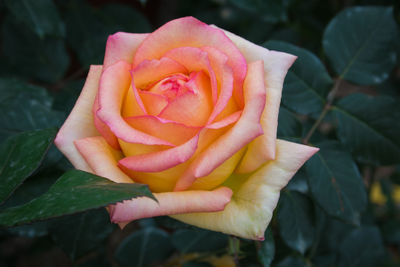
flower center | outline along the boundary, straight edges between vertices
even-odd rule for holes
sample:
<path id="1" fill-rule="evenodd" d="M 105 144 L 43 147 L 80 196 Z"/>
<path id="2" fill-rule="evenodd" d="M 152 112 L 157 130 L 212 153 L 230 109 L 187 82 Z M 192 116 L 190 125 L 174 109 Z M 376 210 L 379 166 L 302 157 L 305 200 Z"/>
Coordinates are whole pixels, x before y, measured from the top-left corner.
<path id="1" fill-rule="evenodd" d="M 193 88 L 190 85 L 190 78 L 187 76 L 183 74 L 176 74 L 178 75 L 173 75 L 166 78 L 165 78 L 157 83 L 157 84 L 150 88 L 150 92 L 162 95 L 168 98 L 168 101 L 171 101 L 178 97 L 179 97 L 189 91 L 193 92 Z"/>

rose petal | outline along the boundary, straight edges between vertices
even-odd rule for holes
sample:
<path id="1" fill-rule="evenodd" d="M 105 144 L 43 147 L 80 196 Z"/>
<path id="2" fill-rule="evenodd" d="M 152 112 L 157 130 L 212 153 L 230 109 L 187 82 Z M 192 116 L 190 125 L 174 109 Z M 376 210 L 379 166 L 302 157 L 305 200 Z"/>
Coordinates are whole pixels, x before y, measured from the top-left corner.
<path id="1" fill-rule="evenodd" d="M 138 65 L 138 66 L 131 71 L 134 83 L 137 88 L 144 89 L 147 85 L 158 81 L 171 75 L 179 73 L 187 73 L 187 69 L 176 61 L 173 60 L 167 57 L 164 57 L 159 60 L 145 60 Z"/>
<path id="2" fill-rule="evenodd" d="M 159 115 L 159 117 L 184 124 L 188 126 L 197 127 L 206 125 L 208 119 L 212 111 L 212 104 L 211 97 L 209 93 L 209 80 L 207 76 L 204 72 L 200 71 L 201 72 L 193 73 L 191 80 L 187 83 L 193 83 L 193 85 L 195 92 L 189 91 L 171 101 Z"/>
<path id="3" fill-rule="evenodd" d="M 179 179 L 174 190 L 179 191 L 189 188 L 196 179 L 207 175 L 251 141 L 258 136 L 262 134 L 262 129 L 259 123 L 260 119 L 265 103 L 265 88 L 261 82 L 252 80 L 255 78 L 259 78 L 258 75 L 253 75 L 253 72 L 258 73 L 263 64 L 262 61 L 259 61 L 248 64 L 248 74 L 244 83 L 245 106 L 242 115 L 235 125 L 225 134 L 219 138 L 213 143 L 203 152 L 195 158 L 188 169 Z"/>
<path id="4" fill-rule="evenodd" d="M 144 104 L 137 89 L 131 86 L 128 90 L 125 97 L 124 96 L 123 104 L 121 110 L 122 116 L 124 117 L 137 116 L 146 115 L 147 113 L 146 108 L 145 110 Z"/>
<path id="5" fill-rule="evenodd" d="M 119 203 L 114 206 L 110 206 L 111 219 L 115 222 L 126 222 L 137 219 L 155 216 L 197 212 L 208 212 L 221 211 L 230 200 L 232 194 L 232 190 L 226 187 L 221 187 L 213 191 L 192 191 L 180 192 L 154 193 L 158 203 L 149 198 L 139 198 Z M 95 174 L 105 177 L 115 182 L 132 183 L 131 179 L 117 167 L 117 161 L 122 158 L 122 153 L 112 149 L 103 138 L 99 137 L 90 137 L 76 141 L 76 144 L 85 159 L 93 170 Z"/>
<path id="6" fill-rule="evenodd" d="M 227 31 L 224 31 L 227 36 L 233 41 L 246 59 L 247 62 L 251 62 L 262 59 L 264 62 L 264 76 L 267 93 L 265 109 L 262 116 L 261 123 L 264 133 L 264 134 L 252 142 L 247 153 L 238 170 L 240 172 L 249 172 L 255 170 L 265 162 L 275 158 L 275 144 L 279 109 L 282 89 L 284 79 L 288 70 L 297 57 L 283 52 L 271 51 L 248 41 L 234 34 Z"/>
<path id="7" fill-rule="evenodd" d="M 143 132 L 156 137 L 167 141 L 175 145 L 180 145 L 188 141 L 198 133 L 201 128 L 197 127 L 190 127 L 183 124 L 171 121 L 167 121 L 157 117 L 153 116 L 138 116 L 136 117 L 131 117 L 125 118 L 126 122 L 131 126 L 136 129 Z"/>
<path id="8" fill-rule="evenodd" d="M 264 232 L 272 217 L 273 211 L 277 204 L 279 198 L 280 190 L 287 184 L 290 179 L 296 172 L 312 155 L 318 151 L 318 148 L 311 147 L 281 140 L 277 140 L 276 149 L 276 160 L 270 161 L 254 173 L 249 176 L 238 175 L 231 177 L 228 181 L 233 183 L 232 187 L 234 192 L 231 202 L 225 207 L 224 211 L 214 213 L 188 214 L 175 215 L 171 217 L 196 226 L 237 236 L 250 239 L 260 240 L 264 240 Z"/>
<path id="9" fill-rule="evenodd" d="M 173 20 L 167 23 L 151 34 L 144 40 L 138 49 L 133 62 L 134 66 L 146 59 L 148 60 L 160 58 L 168 51 L 178 47 L 197 47 L 210 46 L 219 50 L 223 53 L 228 56 L 228 64 L 233 70 L 235 82 L 235 92 L 241 90 L 243 82 L 245 78 L 247 70 L 247 65 L 245 60 L 237 48 L 225 34 L 219 29 L 214 28 L 192 17 L 185 17 L 179 19 Z M 240 101 L 239 97 L 236 101 Z"/>
<path id="10" fill-rule="evenodd" d="M 75 145 L 78 150 L 83 157 L 95 173 L 102 176 L 107 178 L 112 181 L 118 183 L 132 183 L 132 179 L 122 172 L 116 165 L 117 164 L 116 159 L 122 158 L 123 156 L 122 152 L 114 149 L 110 146 L 108 144 L 104 138 L 100 136 L 94 137 L 89 137 L 81 139 L 75 141 Z"/>
<path id="11" fill-rule="evenodd" d="M 174 192 L 158 193 L 154 194 L 158 201 L 158 203 L 148 198 L 139 198 L 118 203 L 111 209 L 111 220 L 114 222 L 126 222 L 143 218 L 192 212 L 213 212 L 222 211 L 232 196 L 232 191 L 226 187 L 221 187 L 212 191 L 202 191 L 198 190 L 194 191 Z"/>
<path id="12" fill-rule="evenodd" d="M 217 81 L 215 73 L 207 52 L 201 49 L 193 47 L 181 47 L 170 50 L 164 56 L 172 59 L 178 62 L 186 68 L 190 72 L 199 72 L 203 71 L 207 73 L 209 77 L 211 85 L 211 88 L 213 103 L 216 103 L 217 99 L 218 89 Z"/>
<path id="13" fill-rule="evenodd" d="M 107 40 L 106 48 L 103 66 L 104 66 L 104 69 L 111 65 L 112 65 L 121 60 L 123 60 L 129 63 L 132 63 L 135 54 L 138 47 L 142 42 L 149 34 L 135 34 L 122 32 L 118 32 L 109 36 Z"/>
<path id="14" fill-rule="evenodd" d="M 157 94 L 147 91 L 141 91 L 140 90 L 139 95 L 146 110 L 149 115 L 157 116 L 158 115 L 165 109 L 168 104 L 168 100 L 165 96 Z"/>
<path id="15" fill-rule="evenodd" d="M 129 126 L 121 116 L 121 106 L 127 90 L 129 89 L 131 80 L 129 71 L 130 69 L 130 65 L 122 60 L 105 69 L 101 77 L 99 91 L 99 104 L 100 108 L 97 112 L 97 116 L 103 121 L 118 138 L 130 143 L 137 143 L 149 145 L 166 145 L 173 146 L 172 144 L 136 130 Z"/>
<path id="16" fill-rule="evenodd" d="M 82 157 L 76 149 L 72 141 L 90 136 L 97 136 L 99 133 L 93 123 L 92 107 L 97 93 L 99 82 L 102 70 L 102 66 L 91 65 L 85 84 L 79 97 L 72 111 L 58 133 L 54 142 L 58 148 L 69 160 L 75 168 L 86 171 L 90 171 L 90 168 L 82 158 Z"/>
<path id="17" fill-rule="evenodd" d="M 197 147 L 198 139 L 198 134 L 184 144 L 168 149 L 156 152 L 133 156 L 126 157 L 119 161 L 119 166 L 124 170 L 130 170 L 142 172 L 157 172 L 165 170 L 187 161 L 195 152 Z"/>

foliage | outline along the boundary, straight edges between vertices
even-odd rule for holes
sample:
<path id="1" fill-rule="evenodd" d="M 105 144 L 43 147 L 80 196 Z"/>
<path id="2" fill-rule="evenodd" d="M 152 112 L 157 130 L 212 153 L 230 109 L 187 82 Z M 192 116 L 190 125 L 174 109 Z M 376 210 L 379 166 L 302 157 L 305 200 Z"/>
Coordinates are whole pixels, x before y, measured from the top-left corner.
<path id="1" fill-rule="evenodd" d="M 63 262 L 62 266 L 216 266 L 363 266 L 398 266 L 400 257 L 400 39 L 399 33 L 400 7 L 398 1 L 355 0 L 351 1 L 254 0 L 156 1 L 114 1 L 42 0 L 5 0 L 0 3 L 0 266 L 52 266 Z M 150 32 L 170 19 L 191 15 L 210 24 L 215 24 L 267 48 L 294 54 L 299 57 L 289 71 L 285 81 L 279 118 L 278 137 L 316 146 L 321 149 L 296 175 L 282 192 L 276 212 L 262 242 L 239 239 L 189 226 L 166 217 L 142 220 L 129 224 L 122 230 L 111 224 L 103 207 L 133 197 L 153 197 L 145 185 L 115 185 L 100 177 L 79 171 L 69 170 L 71 166 L 51 144 L 58 128 L 65 119 L 78 95 L 90 64 L 101 64 L 107 36 L 117 31 L 136 32 Z"/>

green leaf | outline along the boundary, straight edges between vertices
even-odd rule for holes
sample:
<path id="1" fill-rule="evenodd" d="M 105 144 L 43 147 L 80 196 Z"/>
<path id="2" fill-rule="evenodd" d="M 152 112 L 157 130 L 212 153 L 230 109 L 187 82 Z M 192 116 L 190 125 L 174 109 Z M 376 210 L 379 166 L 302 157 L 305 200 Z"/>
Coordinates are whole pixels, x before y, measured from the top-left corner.
<path id="1" fill-rule="evenodd" d="M 283 107 L 280 107 L 278 121 L 278 129 L 277 133 L 278 137 L 282 138 L 286 137 L 287 138 L 300 138 L 302 135 L 302 127 L 301 123 L 294 114 L 290 111 Z"/>
<path id="2" fill-rule="evenodd" d="M 285 106 L 292 110 L 296 111 L 297 113 L 309 115 L 309 114 L 318 115 L 322 110 L 325 104 L 326 97 L 333 84 L 333 82 L 319 58 L 309 51 L 288 43 L 277 41 L 269 41 L 263 45 L 269 49 L 271 49 L 286 52 L 298 56 L 292 67 L 289 70 L 284 83 L 284 88 L 282 94 L 282 101 Z"/>
<path id="3" fill-rule="evenodd" d="M 62 21 L 56 8 L 52 0 L 5 0 L 5 4 L 14 16 L 20 21 L 30 28 L 42 39 L 45 35 L 51 35 L 65 37 L 65 26 Z"/>
<path id="4" fill-rule="evenodd" d="M 49 231 L 54 242 L 64 250 L 70 257 L 73 260 L 82 256 L 94 249 L 102 245 L 106 239 L 113 230 L 113 226 L 110 221 L 108 213 L 105 209 L 98 209 L 63 217 L 50 222 Z"/>
<path id="5" fill-rule="evenodd" d="M 382 96 L 374 97 L 361 94 L 352 94 L 342 99 L 333 107 L 332 111 L 336 118 L 338 137 L 342 143 L 346 145 L 357 158 L 359 160 L 379 164 L 392 164 L 400 162 L 400 106 L 398 101 L 388 96 Z"/>
<path id="6" fill-rule="evenodd" d="M 52 99 L 48 94 L 45 89 L 37 86 L 30 85 L 14 79 L 0 79 L 0 140 L 5 138 L 13 134 L 29 130 L 41 129 L 50 127 L 59 126 L 65 117 L 64 113 L 51 110 L 52 103 Z"/>
<path id="7" fill-rule="evenodd" d="M 175 231 L 171 238 L 173 246 L 182 253 L 214 251 L 223 248 L 227 246 L 228 239 L 226 235 L 219 233 L 205 230 L 195 229 L 194 230 L 188 229 L 183 229 L 181 230 Z"/>
<path id="8" fill-rule="evenodd" d="M 343 241 L 340 245 L 339 256 L 339 266 L 348 267 L 346 266 L 359 267 L 369 267 L 378 266 L 385 252 L 384 250 L 382 238 L 378 228 L 371 226 L 363 226 L 363 227 L 353 230 Z"/>
<path id="9" fill-rule="evenodd" d="M 143 196 L 154 198 L 146 185 L 114 183 L 104 178 L 86 172 L 75 170 L 65 172 L 57 181 L 46 193 L 35 199 L 23 205 L 6 209 L 0 213 L 0 225 L 5 226 L 12 226 L 55 217 L 76 213 L 87 210 L 101 207 L 132 198 Z"/>
<path id="10" fill-rule="evenodd" d="M 274 258 L 275 254 L 275 245 L 274 241 L 273 234 L 270 228 L 268 228 L 265 234 L 265 240 L 261 242 L 261 245 L 257 252 L 258 254 L 258 258 L 261 263 L 263 267 L 269 267 L 271 264 Z"/>
<path id="11" fill-rule="evenodd" d="M 306 262 L 303 258 L 292 256 L 288 256 L 277 264 L 276 267 L 310 267 L 311 265 Z"/>
<path id="12" fill-rule="evenodd" d="M 309 190 L 307 180 L 307 175 L 303 168 L 299 170 L 289 182 L 286 187 L 287 190 L 301 192 L 299 193 L 307 194 Z"/>
<path id="13" fill-rule="evenodd" d="M 10 19 L 10 17 L 6 17 L 3 22 L 2 29 L 2 51 L 5 57 L 13 68 L 14 72 L 27 77 L 50 83 L 54 83 L 64 76 L 69 64 L 69 57 L 66 51 L 63 40 L 50 37 L 41 39 L 23 25 L 17 24 Z"/>
<path id="14" fill-rule="evenodd" d="M 330 215 L 354 224 L 358 224 L 360 219 L 360 213 L 365 209 L 367 202 L 367 198 L 364 185 L 357 167 L 349 153 L 342 150 L 337 142 L 326 142 L 315 144 L 321 150 L 316 154 L 306 163 L 306 167 L 309 187 L 313 197 L 320 206 Z"/>
<path id="15" fill-rule="evenodd" d="M 393 17 L 393 7 L 353 7 L 344 10 L 334 17 L 324 31 L 323 46 L 326 54 L 329 59 L 334 70 L 340 77 L 351 82 L 364 85 L 369 85 L 381 83 L 388 77 L 396 62 L 396 53 L 394 44 L 397 33 L 397 29 L 395 21 Z"/>
<path id="16" fill-rule="evenodd" d="M 290 1 L 284 0 L 272 0 L 268 1 L 252 0 L 230 0 L 235 6 L 257 16 L 257 17 L 266 22 L 275 23 L 283 21 L 287 21 L 287 8 Z"/>
<path id="17" fill-rule="evenodd" d="M 38 168 L 46 153 L 53 141 L 57 132 L 57 129 L 46 129 L 48 130 L 43 130 L 21 133 L 10 138 L 4 143 L 0 147 L 0 204 L 4 202 L 17 187 Z"/>
<path id="18" fill-rule="evenodd" d="M 311 203 L 305 196 L 297 192 L 284 191 L 282 195 L 281 194 L 280 204 L 277 217 L 278 219 L 280 234 L 286 244 L 291 248 L 303 254 L 309 248 L 313 241 L 315 232 L 312 221 Z"/>
<path id="19" fill-rule="evenodd" d="M 148 227 L 144 229 L 137 231 L 126 237 L 116 250 L 115 255 L 116 260 L 123 266 L 133 266 L 138 267 L 147 266 L 148 264 L 160 261 L 168 257 L 173 250 L 171 245 L 170 236 L 164 231 L 157 228 Z"/>

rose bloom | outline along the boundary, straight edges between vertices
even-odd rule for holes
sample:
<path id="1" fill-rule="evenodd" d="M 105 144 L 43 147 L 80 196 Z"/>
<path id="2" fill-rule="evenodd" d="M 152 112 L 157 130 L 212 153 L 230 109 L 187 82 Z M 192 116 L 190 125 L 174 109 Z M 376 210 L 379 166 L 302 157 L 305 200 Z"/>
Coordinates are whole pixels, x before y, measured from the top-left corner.
<path id="1" fill-rule="evenodd" d="M 57 146 L 77 169 L 95 173 L 117 183 L 140 183 L 147 184 L 159 202 L 143 197 L 125 201 L 109 206 L 111 220 L 122 226 L 133 220 L 164 215 L 169 215 L 178 220 L 200 227 L 250 239 L 263 240 L 265 231 L 279 198 L 280 191 L 295 173 L 318 149 L 277 139 L 277 123 L 283 82 L 288 69 L 297 57 L 289 54 L 265 49 L 224 30 L 202 23 L 191 16 L 171 21 L 152 33 L 148 34 L 117 33 L 108 37 L 103 65 L 91 66 L 86 82 L 77 103 L 59 132 L 55 141 Z"/>

